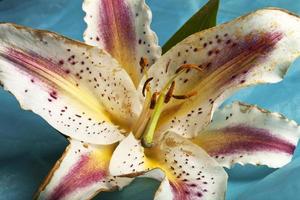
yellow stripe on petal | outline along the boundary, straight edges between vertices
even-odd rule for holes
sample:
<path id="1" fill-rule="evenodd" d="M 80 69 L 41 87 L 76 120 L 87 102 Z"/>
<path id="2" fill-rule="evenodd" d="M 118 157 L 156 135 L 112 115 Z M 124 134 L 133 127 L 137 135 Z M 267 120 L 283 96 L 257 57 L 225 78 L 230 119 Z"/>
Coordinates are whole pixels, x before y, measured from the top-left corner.
<path id="1" fill-rule="evenodd" d="M 176 174 L 173 173 L 169 165 L 163 161 L 161 160 L 165 157 L 161 155 L 162 152 L 158 149 L 145 149 L 145 163 L 144 165 L 146 169 L 153 169 L 157 168 L 162 169 L 169 181 L 174 182 L 176 182 Z"/>

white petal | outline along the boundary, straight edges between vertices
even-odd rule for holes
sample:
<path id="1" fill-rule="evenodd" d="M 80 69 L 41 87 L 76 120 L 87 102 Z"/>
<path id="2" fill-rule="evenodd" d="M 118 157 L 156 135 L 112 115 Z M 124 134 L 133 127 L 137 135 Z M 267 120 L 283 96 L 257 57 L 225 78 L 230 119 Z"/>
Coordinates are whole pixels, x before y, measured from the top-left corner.
<path id="1" fill-rule="evenodd" d="M 272 83 L 280 81 L 283 77 L 291 63 L 300 55 L 300 21 L 299 17 L 283 10 L 270 8 L 260 10 L 227 23 L 192 35 L 176 45 L 157 61 L 151 68 L 149 72 L 149 77 L 155 77 L 151 82 L 153 90 L 160 90 L 173 75 L 180 65 L 185 63 L 197 65 L 202 71 L 191 70 L 187 73 L 184 73 L 175 80 L 175 95 L 184 95 L 194 91 L 198 94 L 186 100 L 172 100 L 166 107 L 164 113 L 161 117 L 161 123 L 159 128 L 159 132 L 170 129 L 180 134 L 185 137 L 193 137 L 209 123 L 213 112 L 223 100 L 239 88 L 255 84 L 264 83 Z M 140 88 L 142 87 L 144 81 L 142 81 Z"/>
<path id="2" fill-rule="evenodd" d="M 295 149 L 300 136 L 300 127 L 294 122 L 277 113 L 272 113 L 252 105 L 247 105 L 238 102 L 215 112 L 212 123 L 202 132 L 193 141 L 205 150 L 209 154 L 217 160 L 222 166 L 230 167 L 236 163 L 243 164 L 266 165 L 270 167 L 281 167 L 291 161 Z"/>
<path id="3" fill-rule="evenodd" d="M 143 74 L 141 70 L 140 61 L 142 57 L 148 59 L 148 67 L 152 65 L 161 54 L 161 49 L 158 45 L 158 41 L 155 33 L 150 28 L 150 26 L 152 15 L 150 8 L 146 5 L 145 0 L 84 0 L 83 9 L 86 13 L 85 20 L 87 24 L 87 28 L 84 34 L 84 38 L 87 43 L 107 50 L 127 71 L 136 85 L 138 85 Z"/>
<path id="4" fill-rule="evenodd" d="M 120 178 L 117 180 L 108 173 L 108 166 L 110 159 L 110 157 L 114 149 L 114 145 L 100 146 L 92 146 L 72 139 L 67 149 L 61 158 L 56 164 L 45 180 L 37 195 L 38 199 L 52 200 L 65 199 L 79 200 L 91 198 L 101 191 L 109 191 L 114 190 L 130 183 L 131 179 L 125 178 Z"/>
<path id="5" fill-rule="evenodd" d="M 43 117 L 47 122 L 62 133 L 71 137 L 91 143 L 102 144 L 107 144 L 115 142 L 123 138 L 118 129 L 117 125 L 125 129 L 129 129 L 139 114 L 141 107 L 135 88 L 130 78 L 127 74 L 109 54 L 102 50 L 71 40 L 50 32 L 34 30 L 16 25 L 8 24 L 0 24 L 0 80 L 4 86 L 4 88 L 14 94 L 24 109 L 29 109 Z"/>
<path id="6" fill-rule="evenodd" d="M 162 183 L 157 193 L 156 199 L 202 199 L 217 200 L 224 199 L 226 189 L 227 175 L 223 168 L 203 150 L 196 145 L 174 133 L 167 133 L 162 142 L 155 147 L 143 150 L 139 141 L 135 139 L 132 135 L 124 139 L 116 149 L 113 154 L 110 165 L 110 172 L 114 175 L 126 175 L 130 177 L 135 176 L 153 169 L 160 169 L 165 173 L 166 179 L 156 172 L 152 173 L 154 179 L 162 180 Z M 146 176 L 151 176 L 151 173 Z"/>

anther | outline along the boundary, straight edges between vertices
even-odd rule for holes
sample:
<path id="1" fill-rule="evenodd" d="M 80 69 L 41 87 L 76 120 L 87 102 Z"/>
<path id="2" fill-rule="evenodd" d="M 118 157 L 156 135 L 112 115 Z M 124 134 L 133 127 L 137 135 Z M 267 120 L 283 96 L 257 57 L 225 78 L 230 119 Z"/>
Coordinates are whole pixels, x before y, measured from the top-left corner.
<path id="1" fill-rule="evenodd" d="M 204 71 L 197 66 L 199 65 L 193 64 L 183 64 L 174 72 L 177 74 L 182 71 L 188 69 L 186 70 L 191 69 L 196 69 L 198 71 L 202 72 Z"/>
<path id="2" fill-rule="evenodd" d="M 183 99 L 187 99 L 198 94 L 197 93 L 196 91 L 189 93 L 185 95 L 172 95 L 173 98 L 182 100 Z"/>
<path id="3" fill-rule="evenodd" d="M 170 100 L 173 94 L 175 87 L 175 81 L 173 81 L 165 97 L 164 102 L 164 103 L 168 103 Z"/>
<path id="4" fill-rule="evenodd" d="M 149 63 L 147 58 L 141 57 L 139 64 L 141 67 L 141 71 L 143 72 L 148 65 Z"/>
<path id="5" fill-rule="evenodd" d="M 154 92 L 151 98 L 150 105 L 150 109 L 154 109 L 154 108 L 156 104 L 157 98 L 160 93 L 158 92 Z"/>
<path id="6" fill-rule="evenodd" d="M 142 93 L 142 94 L 145 98 L 145 94 L 146 88 L 148 91 L 149 87 L 148 88 L 149 83 L 153 80 L 153 77 L 149 77 L 151 78 L 148 78 L 145 82 L 143 86 Z"/>

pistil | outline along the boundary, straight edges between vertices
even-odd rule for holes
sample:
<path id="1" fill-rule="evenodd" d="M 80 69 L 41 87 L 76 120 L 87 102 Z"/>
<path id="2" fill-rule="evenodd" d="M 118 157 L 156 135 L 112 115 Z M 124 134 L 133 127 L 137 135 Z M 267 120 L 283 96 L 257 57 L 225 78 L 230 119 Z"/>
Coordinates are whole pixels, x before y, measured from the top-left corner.
<path id="1" fill-rule="evenodd" d="M 192 64 L 186 64 L 182 65 L 177 69 L 175 73 L 163 88 L 160 92 L 154 92 L 150 99 L 150 103 L 149 107 L 151 111 L 152 110 L 150 118 L 144 120 L 145 123 L 147 120 L 147 123 L 146 128 L 142 127 L 143 131 L 143 135 L 139 133 L 135 135 L 139 137 L 141 136 L 143 146 L 146 147 L 151 147 L 153 144 L 153 139 L 156 128 L 162 112 L 163 110 L 164 104 L 168 103 L 171 99 L 172 97 L 176 99 L 184 99 L 189 98 L 195 95 L 197 93 L 193 92 L 185 95 L 173 95 L 173 93 L 175 89 L 175 79 L 187 70 L 194 69 L 201 72 L 203 71 L 196 65 Z M 150 77 L 145 83 L 144 88 L 148 87 L 149 83 L 152 79 Z M 144 122 L 143 124 L 140 124 L 144 126 L 145 126 Z"/>

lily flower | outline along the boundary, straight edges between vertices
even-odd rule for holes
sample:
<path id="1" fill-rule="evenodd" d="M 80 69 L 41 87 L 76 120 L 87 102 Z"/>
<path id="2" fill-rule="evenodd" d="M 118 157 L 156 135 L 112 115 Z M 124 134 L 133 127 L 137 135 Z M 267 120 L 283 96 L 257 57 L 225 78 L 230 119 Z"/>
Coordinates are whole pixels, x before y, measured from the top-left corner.
<path id="1" fill-rule="evenodd" d="M 100 192 L 121 188 L 131 182 L 130 177 L 143 175 L 161 180 L 161 185 L 155 195 L 155 199 L 225 199 L 227 175 L 222 166 L 229 167 L 236 163 L 264 165 L 271 167 L 280 167 L 291 161 L 300 133 L 298 125 L 278 114 L 268 112 L 254 106 L 236 103 L 221 110 L 216 110 L 222 101 L 239 88 L 261 83 L 273 83 L 281 81 L 290 64 L 300 55 L 300 17 L 283 10 L 270 8 L 257 11 L 227 23 L 192 35 L 179 43 L 162 56 L 155 33 L 150 29 L 151 13 L 144 0 L 85 0 L 83 6 L 86 15 L 87 29 L 84 35 L 85 43 L 78 42 L 50 32 L 37 30 L 6 23 L 0 25 L 0 80 L 4 88 L 12 93 L 18 100 L 22 108 L 31 110 L 42 117 L 51 125 L 63 134 L 70 137 L 70 144 L 61 158 L 56 164 L 40 188 L 36 198 L 41 199 L 89 199 Z"/>

